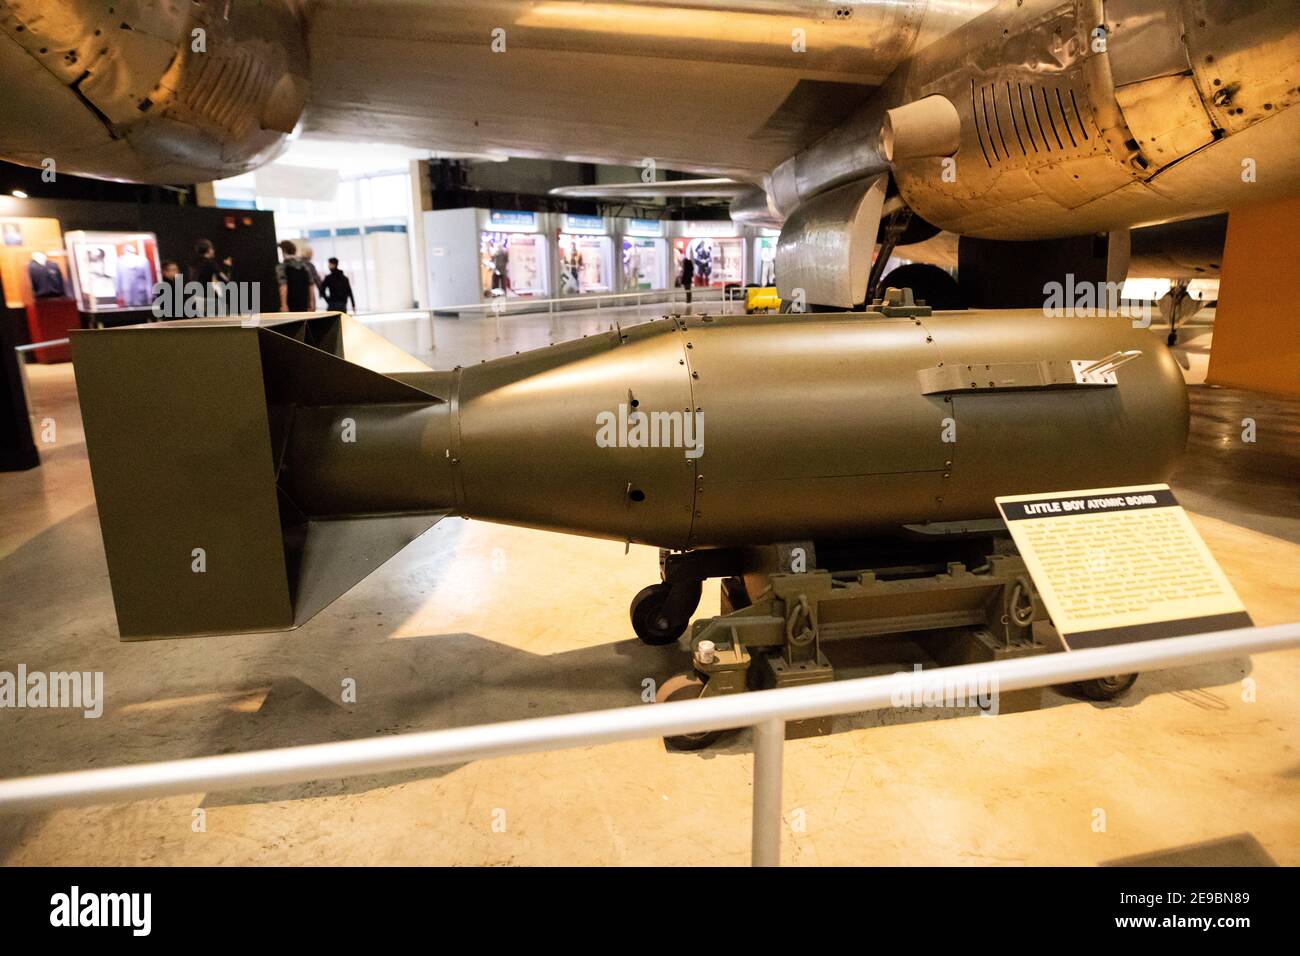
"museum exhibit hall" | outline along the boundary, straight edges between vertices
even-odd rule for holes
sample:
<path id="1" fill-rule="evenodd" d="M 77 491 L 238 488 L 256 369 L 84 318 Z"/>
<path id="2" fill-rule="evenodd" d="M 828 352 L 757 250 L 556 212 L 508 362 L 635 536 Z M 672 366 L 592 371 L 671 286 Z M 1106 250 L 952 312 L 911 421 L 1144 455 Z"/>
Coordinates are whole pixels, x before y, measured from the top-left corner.
<path id="1" fill-rule="evenodd" d="M 184 940 L 256 931 L 329 933 L 309 902 L 394 912 L 392 927 L 419 925 L 420 885 L 392 868 L 618 868 L 623 880 L 655 867 L 869 868 L 867 893 L 920 920 L 943 894 L 952 915 L 986 919 L 987 903 L 943 883 L 994 866 L 1020 891 L 1057 887 L 1025 925 L 1242 931 L 1281 918 L 1280 870 L 1300 864 L 1300 103 L 1300 6 L 1291 0 L 487 0 L 0 0 L 0 865 L 19 932 L 74 928 Z M 244 889 L 234 919 L 187 915 L 189 898 Z M 489 916 L 491 891 L 451 883 L 451 899 Z M 358 881 L 329 875 L 353 867 L 385 868 Z"/>

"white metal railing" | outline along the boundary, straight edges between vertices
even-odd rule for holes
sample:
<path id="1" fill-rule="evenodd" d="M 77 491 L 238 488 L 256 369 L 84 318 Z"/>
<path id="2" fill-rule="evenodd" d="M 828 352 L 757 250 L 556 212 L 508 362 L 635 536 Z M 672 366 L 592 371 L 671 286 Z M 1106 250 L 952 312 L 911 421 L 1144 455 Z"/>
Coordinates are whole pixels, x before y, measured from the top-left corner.
<path id="1" fill-rule="evenodd" d="M 1069 652 L 700 699 L 365 739 L 0 780 L 0 811 L 38 811 L 63 806 L 108 803 L 174 795 L 287 784 L 455 764 L 474 760 L 732 728 L 755 727 L 752 860 L 755 865 L 779 864 L 783 741 L 787 721 L 894 707 L 896 700 L 919 700 L 927 689 L 993 683 L 998 693 L 1135 672 L 1146 672 L 1300 646 L 1300 622 L 1269 627 L 1249 628 Z"/>
<path id="2" fill-rule="evenodd" d="M 64 338 L 14 346 L 16 352 L 23 353 L 51 348 L 70 344 L 70 338 Z"/>
<path id="3" fill-rule="evenodd" d="M 557 304 L 581 309 L 591 302 L 596 309 L 603 302 L 633 300 L 626 305 L 686 303 L 686 291 L 679 288 L 619 293 L 581 293 L 558 297 L 542 298 L 527 296 L 506 296 L 489 298 L 478 302 L 461 305 L 436 306 L 426 310 L 436 312 L 485 311 L 535 312 L 543 310 L 533 307 L 548 306 L 547 311 L 553 311 Z M 692 302 L 728 302 L 744 300 L 744 287 L 739 288 L 740 295 L 729 294 L 727 289 L 711 286 L 691 289 Z"/>
<path id="4" fill-rule="evenodd" d="M 479 312 L 499 318 L 507 315 L 534 314 L 544 311 L 552 316 L 558 312 L 593 310 L 599 313 L 603 303 L 609 308 L 639 307 L 643 305 L 690 306 L 702 304 L 720 304 L 722 314 L 729 314 L 733 302 L 744 303 L 744 289 L 729 290 L 716 287 L 706 287 L 691 290 L 691 302 L 687 303 L 685 290 L 679 288 L 621 293 L 597 294 L 584 293 L 561 297 L 542 298 L 526 297 L 497 297 L 473 303 L 431 307 L 420 311 L 427 313 L 431 331 L 435 317 L 452 313 Z"/>

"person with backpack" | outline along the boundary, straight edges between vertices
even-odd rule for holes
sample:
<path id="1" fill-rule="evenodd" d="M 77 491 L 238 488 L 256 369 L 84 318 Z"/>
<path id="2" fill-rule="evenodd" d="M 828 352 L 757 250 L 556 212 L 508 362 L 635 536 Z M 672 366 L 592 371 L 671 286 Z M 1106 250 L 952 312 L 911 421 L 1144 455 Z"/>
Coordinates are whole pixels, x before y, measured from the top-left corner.
<path id="1" fill-rule="evenodd" d="M 284 240 L 280 244 L 283 260 L 277 267 L 277 276 L 280 292 L 280 310 L 290 312 L 316 312 L 316 285 L 306 264 L 297 254 L 297 247 L 292 241 Z"/>

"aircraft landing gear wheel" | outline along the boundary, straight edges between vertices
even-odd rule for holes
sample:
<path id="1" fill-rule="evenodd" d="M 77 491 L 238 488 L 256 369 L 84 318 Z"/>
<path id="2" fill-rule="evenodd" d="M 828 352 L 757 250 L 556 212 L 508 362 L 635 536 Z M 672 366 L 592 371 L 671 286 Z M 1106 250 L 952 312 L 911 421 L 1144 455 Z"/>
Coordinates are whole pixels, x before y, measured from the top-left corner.
<path id="1" fill-rule="evenodd" d="M 638 638 L 648 645 L 661 646 L 674 643 L 685 631 L 691 615 L 699 603 L 701 591 L 699 581 L 676 585 L 662 582 L 643 588 L 633 599 L 630 609 L 632 627 Z"/>
<path id="2" fill-rule="evenodd" d="M 1107 701 L 1116 699 L 1125 695 L 1132 687 L 1137 680 L 1138 674 L 1134 673 L 1126 675 L 1119 675 L 1078 682 L 1074 685 L 1085 698 L 1096 701 Z"/>
<path id="3" fill-rule="evenodd" d="M 660 686 L 656 695 L 656 703 L 698 699 L 703 693 L 705 683 L 696 673 L 683 673 L 671 677 Z M 690 751 L 702 749 L 716 741 L 726 731 L 711 731 L 698 734 L 688 734 L 664 737 L 665 744 L 671 749 Z"/>

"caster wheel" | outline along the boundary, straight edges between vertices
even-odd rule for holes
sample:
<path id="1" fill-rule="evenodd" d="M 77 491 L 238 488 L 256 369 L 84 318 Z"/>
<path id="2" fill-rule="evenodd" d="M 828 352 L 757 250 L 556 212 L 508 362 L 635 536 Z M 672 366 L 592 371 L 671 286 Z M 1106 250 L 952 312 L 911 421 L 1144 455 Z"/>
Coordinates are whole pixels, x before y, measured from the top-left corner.
<path id="1" fill-rule="evenodd" d="M 638 638 L 648 645 L 657 646 L 672 644 L 685 632 L 690 617 L 699 601 L 700 591 L 698 582 L 695 587 L 694 600 L 688 600 L 676 608 L 669 608 L 669 601 L 674 587 L 664 582 L 643 588 L 633 599 L 630 609 L 632 627 Z"/>
<path id="2" fill-rule="evenodd" d="M 705 682 L 694 673 L 683 673 L 670 678 L 660 686 L 656 695 L 656 703 L 698 699 L 703 693 Z M 671 736 L 664 738 L 665 744 L 672 749 L 688 751 L 703 749 L 717 740 L 726 731 L 711 731 L 706 733 Z"/>
<path id="3" fill-rule="evenodd" d="M 1106 701 L 1116 699 L 1126 694 L 1132 687 L 1137 680 L 1138 674 L 1120 675 L 1078 682 L 1074 685 L 1083 696 L 1093 701 Z"/>

